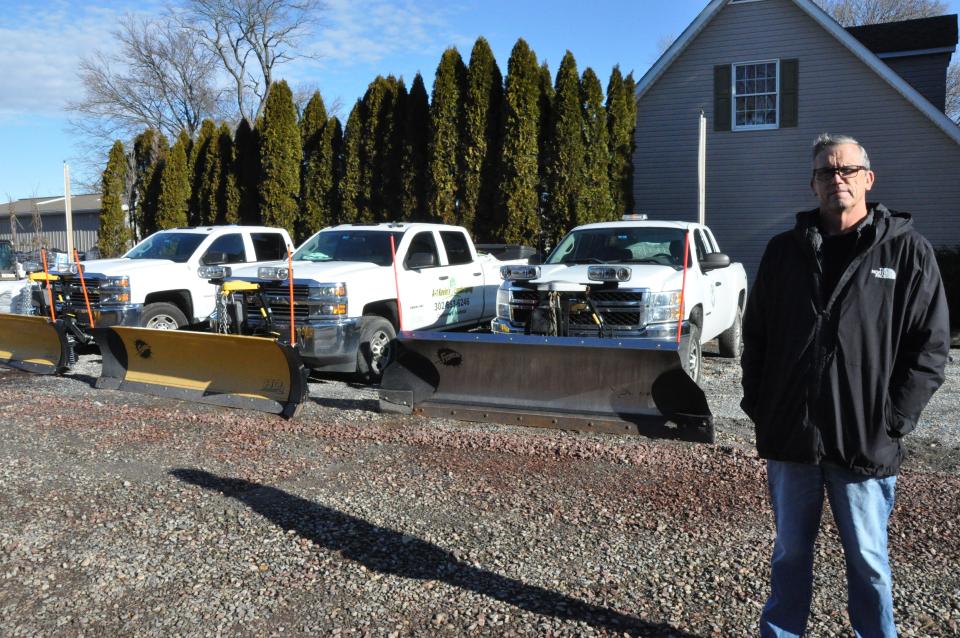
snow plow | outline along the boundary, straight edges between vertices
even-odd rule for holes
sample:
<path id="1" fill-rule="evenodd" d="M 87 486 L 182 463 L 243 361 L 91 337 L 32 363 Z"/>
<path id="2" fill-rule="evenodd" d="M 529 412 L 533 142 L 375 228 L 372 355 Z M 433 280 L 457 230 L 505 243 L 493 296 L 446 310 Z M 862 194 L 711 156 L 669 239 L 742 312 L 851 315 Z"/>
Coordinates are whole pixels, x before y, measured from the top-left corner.
<path id="1" fill-rule="evenodd" d="M 91 331 L 103 357 L 101 377 L 96 382 L 96 388 L 120 390 L 236 408 L 258 410 L 293 418 L 298 412 L 307 395 L 307 373 L 295 349 L 272 338 L 114 326 L 107 328 L 95 328 Z"/>
<path id="2" fill-rule="evenodd" d="M 611 339 L 460 333 L 404 332 L 395 340 L 396 358 L 386 369 L 380 386 L 380 411 L 387 412 L 593 432 L 624 433 L 709 443 L 714 441 L 713 419 L 703 392 L 682 367 L 680 355 L 686 344 L 654 339 Z"/>
<path id="3" fill-rule="evenodd" d="M 0 313 L 0 364 L 37 374 L 59 374 L 65 372 L 74 361 L 73 349 L 62 321 L 51 320 L 47 317 Z"/>

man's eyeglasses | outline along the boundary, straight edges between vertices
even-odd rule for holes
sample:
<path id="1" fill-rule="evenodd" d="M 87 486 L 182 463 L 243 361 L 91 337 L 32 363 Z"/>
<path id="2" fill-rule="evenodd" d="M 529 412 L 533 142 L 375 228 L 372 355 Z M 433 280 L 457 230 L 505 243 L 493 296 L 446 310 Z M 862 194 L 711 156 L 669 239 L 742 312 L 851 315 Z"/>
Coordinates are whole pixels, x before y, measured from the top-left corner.
<path id="1" fill-rule="evenodd" d="M 861 171 L 868 170 L 867 167 L 858 165 L 845 165 L 845 166 L 817 168 L 813 170 L 813 176 L 816 180 L 825 182 L 833 180 L 834 176 L 838 175 L 845 180 L 853 177 Z"/>

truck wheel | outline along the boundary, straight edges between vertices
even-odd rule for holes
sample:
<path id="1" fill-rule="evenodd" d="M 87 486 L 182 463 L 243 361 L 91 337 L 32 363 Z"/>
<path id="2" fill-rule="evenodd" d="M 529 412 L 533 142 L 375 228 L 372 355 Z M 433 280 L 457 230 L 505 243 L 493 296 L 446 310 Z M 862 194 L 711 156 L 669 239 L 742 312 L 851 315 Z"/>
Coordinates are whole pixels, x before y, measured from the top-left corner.
<path id="1" fill-rule="evenodd" d="M 153 329 L 170 330 L 174 330 L 187 325 L 187 319 L 181 310 L 176 306 L 170 303 L 164 302 L 158 302 L 146 305 L 142 314 L 140 322 L 142 327 Z"/>
<path id="2" fill-rule="evenodd" d="M 700 384 L 702 365 L 702 346 L 700 342 L 701 332 L 701 328 L 697 325 L 691 322 L 689 333 L 689 339 L 682 365 L 684 369 L 687 373 L 696 383 Z"/>
<path id="3" fill-rule="evenodd" d="M 377 316 L 367 316 L 362 318 L 362 327 L 357 362 L 357 372 L 365 381 L 372 382 L 378 381 L 382 375 L 384 369 L 392 360 L 394 353 L 392 342 L 396 336 L 396 332 L 393 326 L 387 319 Z"/>
<path id="4" fill-rule="evenodd" d="M 735 318 L 733 324 L 726 330 L 718 336 L 719 354 L 724 357 L 732 358 L 736 358 L 740 356 L 743 350 L 742 331 L 742 309 L 738 306 Z"/>

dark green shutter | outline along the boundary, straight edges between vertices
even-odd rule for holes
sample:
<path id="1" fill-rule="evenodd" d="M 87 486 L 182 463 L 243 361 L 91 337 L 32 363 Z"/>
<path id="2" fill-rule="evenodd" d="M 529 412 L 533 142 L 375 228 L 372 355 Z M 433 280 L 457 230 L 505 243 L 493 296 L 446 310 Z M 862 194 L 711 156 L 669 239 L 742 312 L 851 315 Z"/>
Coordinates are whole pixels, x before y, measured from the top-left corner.
<path id="1" fill-rule="evenodd" d="M 780 127 L 796 127 L 798 123 L 798 59 L 786 59 L 780 61 Z"/>
<path id="2" fill-rule="evenodd" d="M 731 131 L 731 70 L 730 65 L 718 65 L 714 67 L 714 131 Z"/>

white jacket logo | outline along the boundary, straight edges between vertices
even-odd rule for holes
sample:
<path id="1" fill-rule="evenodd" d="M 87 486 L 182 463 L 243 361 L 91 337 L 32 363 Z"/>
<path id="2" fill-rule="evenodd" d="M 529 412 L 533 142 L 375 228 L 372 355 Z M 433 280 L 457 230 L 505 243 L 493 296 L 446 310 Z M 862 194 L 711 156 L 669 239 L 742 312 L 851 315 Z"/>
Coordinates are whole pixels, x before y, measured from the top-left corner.
<path id="1" fill-rule="evenodd" d="M 883 279 L 896 280 L 896 272 L 891 268 L 885 267 L 880 268 L 871 270 L 871 274 L 873 274 L 876 278 Z"/>

